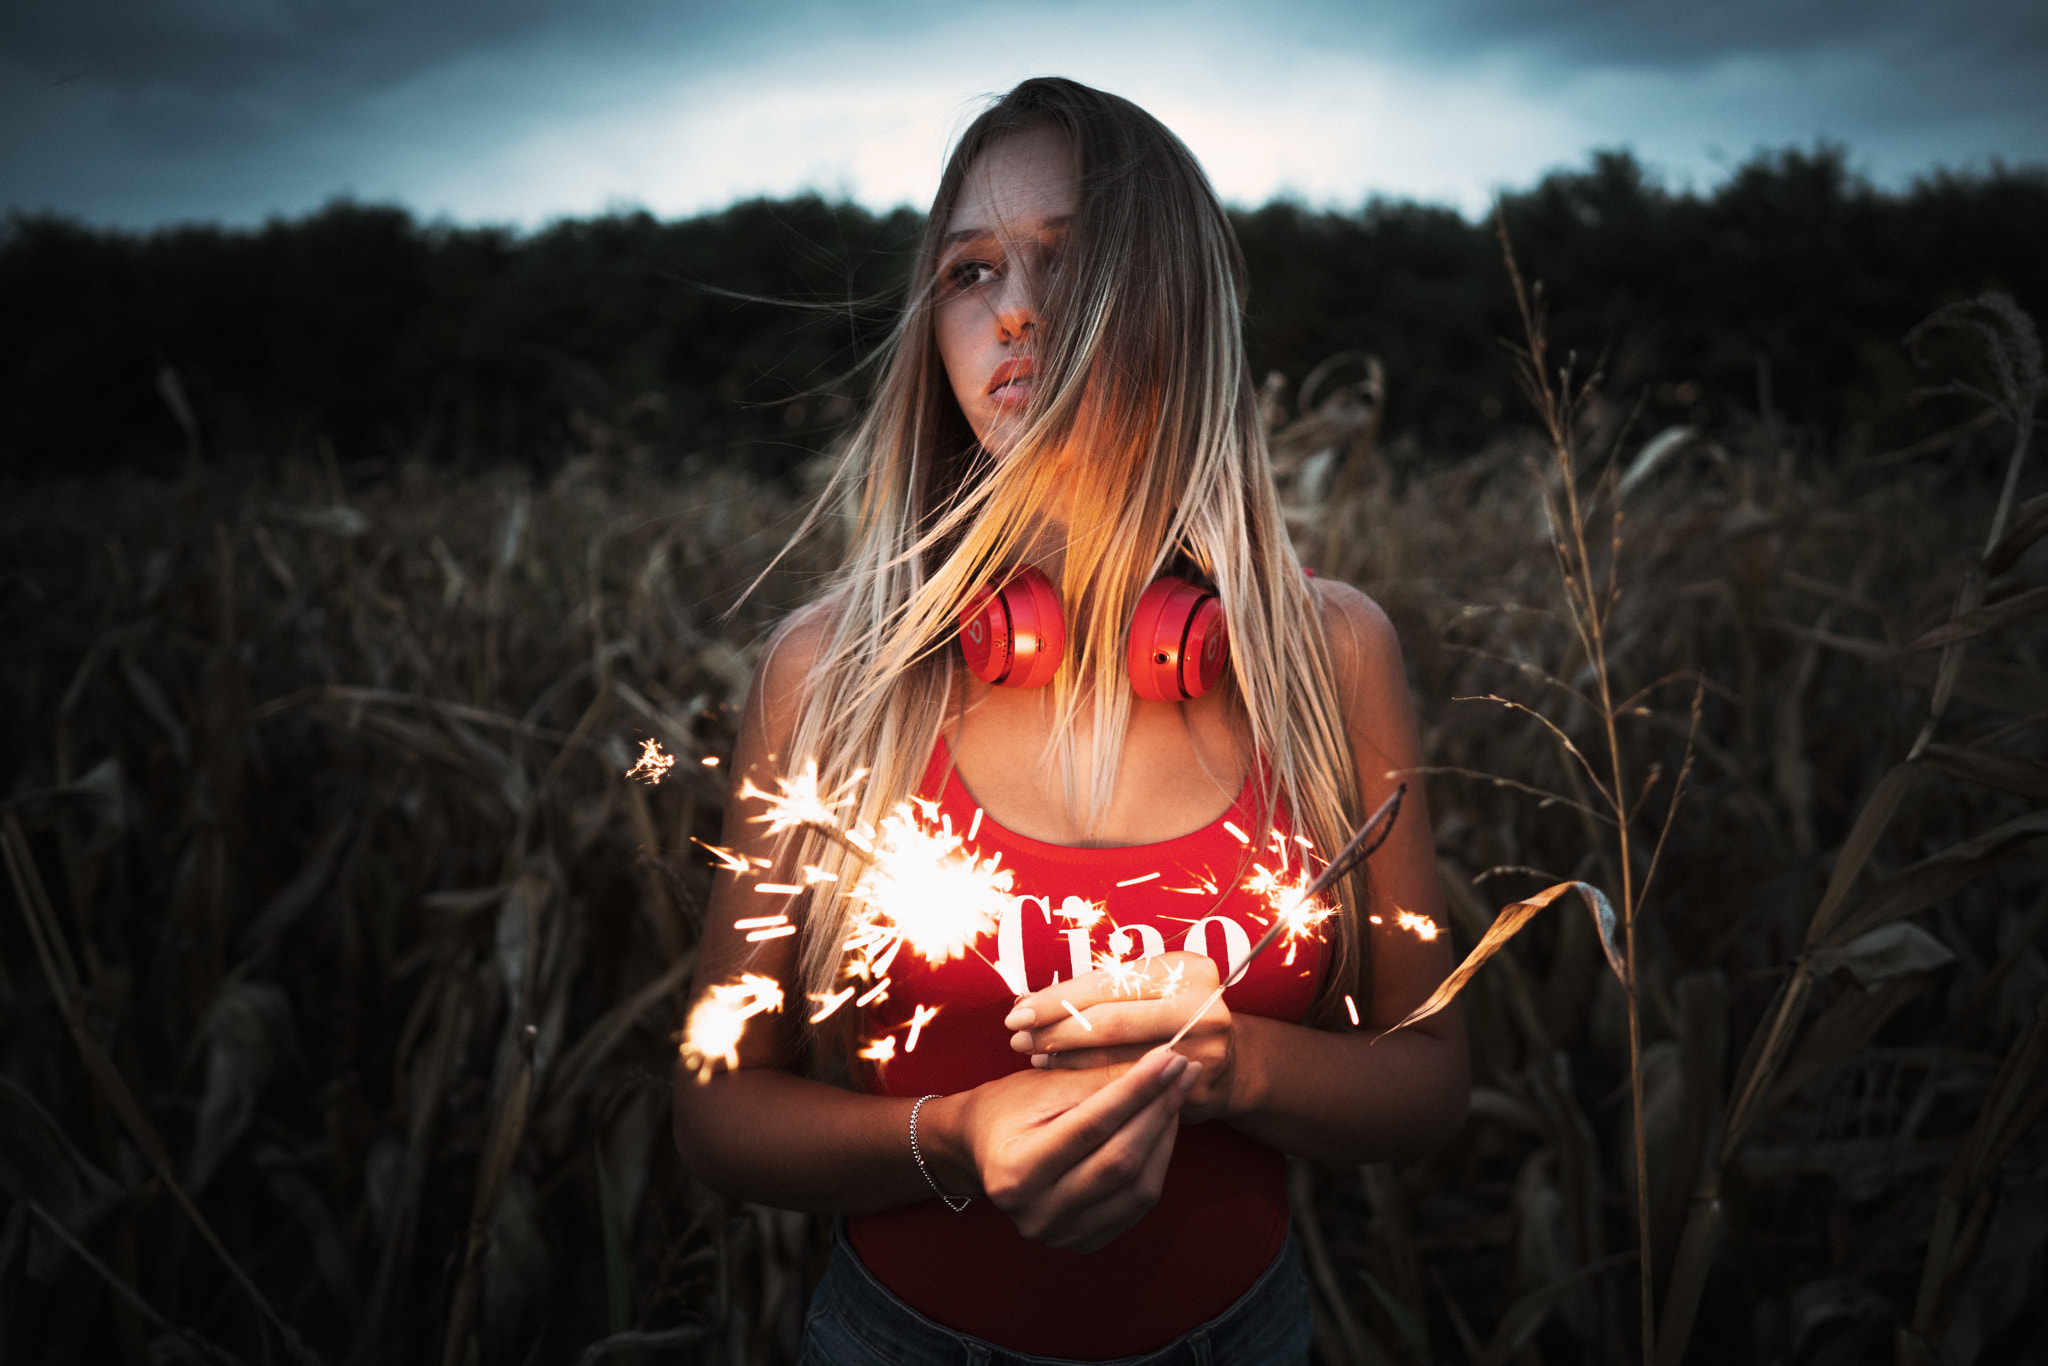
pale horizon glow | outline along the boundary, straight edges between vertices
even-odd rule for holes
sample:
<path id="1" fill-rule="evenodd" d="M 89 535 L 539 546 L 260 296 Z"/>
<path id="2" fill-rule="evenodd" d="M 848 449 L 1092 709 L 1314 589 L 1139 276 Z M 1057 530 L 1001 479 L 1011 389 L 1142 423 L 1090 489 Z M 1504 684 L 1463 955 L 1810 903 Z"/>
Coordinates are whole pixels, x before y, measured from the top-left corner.
<path id="1" fill-rule="evenodd" d="M 985 13 L 801 40 L 795 31 L 710 52 L 672 41 L 513 42 L 471 50 L 363 90 L 294 126 L 255 88 L 239 92 L 214 116 L 237 135 L 154 145 L 145 106 L 199 98 L 192 91 L 120 90 L 88 80 L 40 92 L 8 141 L 98 146 L 101 160 L 10 155 L 4 204 L 132 225 L 203 218 L 242 223 L 307 212 L 338 197 L 402 205 L 424 219 L 533 228 L 554 219 L 641 208 L 668 218 L 714 210 L 746 198 L 815 192 L 881 209 L 929 204 L 948 145 L 991 95 L 1027 76 L 1054 71 L 1129 96 L 1185 138 L 1227 202 L 1247 207 L 1283 197 L 1317 208 L 1351 209 L 1375 197 L 1416 200 L 1481 215 L 1500 192 L 1528 188 L 1548 172 L 1584 167 L 1595 150 L 1626 148 L 1673 188 L 1709 189 L 1758 152 L 1843 143 L 1856 171 L 1891 189 L 1939 167 L 1979 171 L 1997 155 L 2048 145 L 2048 116 L 2023 102 L 1990 98 L 1986 110 L 1917 108 L 1895 79 L 1900 54 L 1881 45 L 1724 56 L 1678 66 L 1586 61 L 1567 66 L 1502 45 L 1466 54 L 1420 53 L 1391 40 L 1310 43 L 1283 26 L 1217 10 L 1198 24 L 1163 25 L 1154 10 L 1090 19 L 1085 44 L 1060 24 L 1010 25 L 991 38 Z"/>

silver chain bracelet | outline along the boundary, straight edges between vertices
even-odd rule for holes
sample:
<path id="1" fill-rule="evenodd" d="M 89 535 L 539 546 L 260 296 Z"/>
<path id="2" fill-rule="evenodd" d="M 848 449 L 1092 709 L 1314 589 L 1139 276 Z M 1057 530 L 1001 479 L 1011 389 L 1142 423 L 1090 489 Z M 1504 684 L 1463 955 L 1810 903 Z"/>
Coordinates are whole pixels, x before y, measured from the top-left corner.
<path id="1" fill-rule="evenodd" d="M 938 1185 L 922 1156 L 917 1133 L 918 1115 L 923 1104 L 931 1099 L 942 1098 L 936 1094 L 922 1096 L 913 1106 L 909 1123 L 910 1141 L 914 1159 L 921 1173 L 934 1192 L 951 1211 L 960 1212 L 971 1202 L 973 1197 L 963 1197 L 956 1199 L 947 1195 Z"/>

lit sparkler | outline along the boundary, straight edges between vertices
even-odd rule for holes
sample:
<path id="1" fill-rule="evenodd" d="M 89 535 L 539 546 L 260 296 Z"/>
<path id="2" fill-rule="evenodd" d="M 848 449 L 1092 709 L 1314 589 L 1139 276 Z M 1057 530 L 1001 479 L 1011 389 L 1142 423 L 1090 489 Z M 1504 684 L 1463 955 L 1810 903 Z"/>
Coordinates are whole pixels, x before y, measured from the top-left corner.
<path id="1" fill-rule="evenodd" d="M 1379 848 L 1389 836 L 1398 817 L 1406 786 L 1402 784 L 1373 812 L 1320 874 L 1297 891 L 1290 889 L 1286 905 L 1276 901 L 1273 922 L 1248 953 L 1190 1015 L 1179 1031 L 1168 1042 L 1167 1047 L 1177 1044 L 1225 991 L 1242 979 L 1251 964 L 1280 936 L 1311 914 L 1309 909 L 1321 895 Z"/>
<path id="2" fill-rule="evenodd" d="M 845 943 L 847 986 L 811 997 L 818 1007 L 810 1021 L 821 1022 L 850 1001 L 858 1010 L 887 999 L 892 963 L 905 947 L 934 966 L 974 952 L 977 939 L 992 933 L 1012 899 L 1013 874 L 999 867 L 999 858 L 981 859 L 966 847 L 981 823 L 979 810 L 966 838 L 958 835 L 934 802 L 914 798 L 899 805 L 875 827 L 845 828 L 841 818 L 865 772 L 857 772 L 829 792 L 822 791 L 816 761 L 807 762 L 794 779 L 778 778 L 773 794 L 745 780 L 738 795 L 765 805 L 755 819 L 771 835 L 799 829 L 817 833 L 847 852 L 859 868 L 845 894 L 853 909 Z M 841 874 L 815 865 L 802 865 L 802 883 L 757 883 L 756 892 L 789 896 L 817 884 L 842 882 Z M 749 940 L 795 933 L 795 927 L 763 918 L 749 922 Z M 917 1004 L 904 1051 L 909 1052 L 938 1010 Z M 739 873 L 767 863 L 708 846 L 727 868 Z M 882 1063 L 895 1056 L 893 1035 L 872 1042 L 860 1055 Z"/>
<path id="3" fill-rule="evenodd" d="M 906 803 L 883 819 L 864 869 L 847 894 L 856 907 L 845 949 L 853 956 L 853 971 L 865 979 L 883 974 L 904 946 L 934 966 L 974 951 L 977 939 L 995 932 L 1001 915 L 1012 900 L 1013 873 L 999 867 L 999 858 L 984 859 L 966 850 L 965 842 L 943 819 L 937 825 Z"/>
<path id="4" fill-rule="evenodd" d="M 639 759 L 626 773 L 627 778 L 642 778 L 651 785 L 658 784 L 676 762 L 675 757 L 665 753 L 656 739 L 650 738 L 643 741 L 643 749 Z"/>

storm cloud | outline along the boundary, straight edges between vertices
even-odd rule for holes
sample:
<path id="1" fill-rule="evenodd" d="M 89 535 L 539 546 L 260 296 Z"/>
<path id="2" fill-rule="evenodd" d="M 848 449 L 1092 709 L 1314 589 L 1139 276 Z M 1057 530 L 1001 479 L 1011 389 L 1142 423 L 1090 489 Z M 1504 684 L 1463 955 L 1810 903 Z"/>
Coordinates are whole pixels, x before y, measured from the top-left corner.
<path id="1" fill-rule="evenodd" d="M 1033 72 L 1056 70 L 1132 95 L 1184 133 L 1232 199 L 1284 193 L 1351 203 L 1376 191 L 1480 205 L 1494 186 L 1525 182 L 1598 146 L 1629 146 L 1680 178 L 1705 178 L 1760 147 L 1843 141 L 1866 173 L 1896 183 L 1935 167 L 2038 160 L 2048 151 L 2048 7 L 2019 0 L 1961 0 L 1943 6 L 1894 0 L 1745 0 L 1705 5 L 1449 0 L 1395 7 L 1289 0 L 1269 5 L 965 6 L 902 0 L 856 7 L 790 1 L 742 6 L 687 0 L 398 0 L 0 3 L 0 206 L 132 224 L 303 211 L 339 194 L 401 202 L 427 214 L 524 222 L 631 202 L 673 213 L 812 186 L 885 205 L 927 193 L 946 140 L 985 95 Z"/>

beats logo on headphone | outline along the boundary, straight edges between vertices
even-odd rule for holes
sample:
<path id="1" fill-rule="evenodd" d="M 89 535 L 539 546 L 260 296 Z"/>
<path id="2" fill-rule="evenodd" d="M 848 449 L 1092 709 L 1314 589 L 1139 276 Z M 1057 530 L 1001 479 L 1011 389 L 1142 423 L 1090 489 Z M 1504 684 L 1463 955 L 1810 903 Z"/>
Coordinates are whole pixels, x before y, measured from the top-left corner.
<path id="1" fill-rule="evenodd" d="M 1230 657 L 1225 624 L 1217 595 L 1170 575 L 1152 582 L 1141 595 L 1134 612 L 1127 651 L 1127 671 L 1134 691 L 1143 699 L 1158 701 L 1192 700 L 1206 693 L 1221 677 Z M 998 687 L 1037 688 L 1050 682 L 1064 653 L 1066 630 L 1058 597 L 1048 578 L 1035 567 L 1025 567 L 998 590 L 983 586 L 972 594 L 960 615 L 960 642 L 971 674 Z"/>

